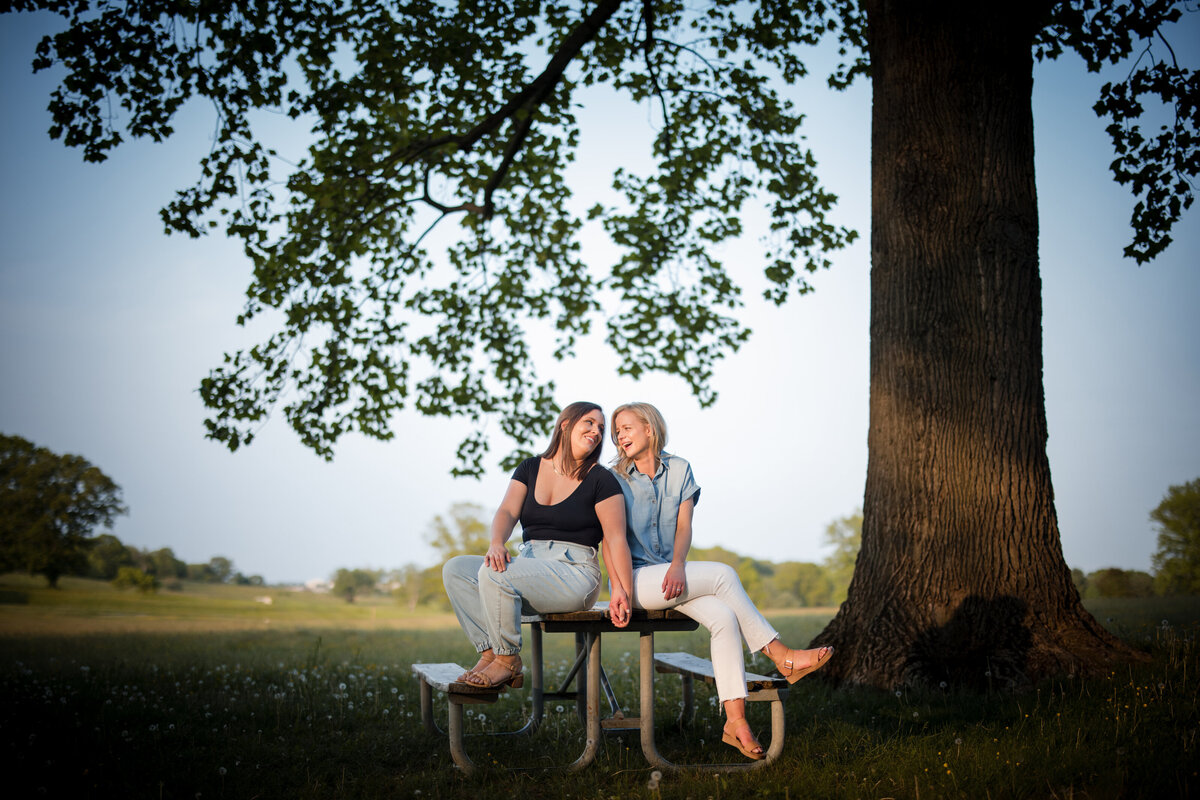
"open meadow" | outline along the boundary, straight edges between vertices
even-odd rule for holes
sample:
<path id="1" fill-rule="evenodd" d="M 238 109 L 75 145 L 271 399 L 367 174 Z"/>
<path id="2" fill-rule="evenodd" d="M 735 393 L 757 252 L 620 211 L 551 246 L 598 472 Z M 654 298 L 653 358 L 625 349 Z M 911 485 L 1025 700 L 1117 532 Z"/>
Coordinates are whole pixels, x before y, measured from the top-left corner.
<path id="1" fill-rule="evenodd" d="M 9 798 L 455 798 L 467 796 L 538 798 L 1050 798 L 1187 797 L 1200 794 L 1200 713 L 1198 707 L 1200 599 L 1106 600 L 1087 603 L 1098 619 L 1153 658 L 1095 679 L 1060 679 L 1017 694 L 998 686 L 988 693 L 834 690 L 815 678 L 795 684 L 788 699 L 785 755 L 769 768 L 742 775 L 668 774 L 655 781 L 633 733 L 605 733 L 597 763 L 577 774 L 545 766 L 570 763 L 583 749 L 584 730 L 571 704 L 550 701 L 545 722 L 535 736 L 469 736 L 466 747 L 477 764 L 492 767 L 469 779 L 454 769 L 445 737 L 429 737 L 420 724 L 418 685 L 409 668 L 414 661 L 469 661 L 473 654 L 449 613 L 412 614 L 388 598 L 371 598 L 350 605 L 335 597 L 267 588 L 185 584 L 183 591 L 141 595 L 93 581 L 64 579 L 58 592 L 22 576 L 0 576 L 0 744 Z M 721 720 L 711 688 L 698 685 L 696 719 L 684 730 L 674 721 L 682 699 L 674 676 L 658 676 L 659 748 L 673 761 L 731 761 L 741 756 L 720 742 Z M 604 664 L 625 709 L 636 708 L 637 636 L 605 637 Z M 528 689 L 510 692 L 496 705 L 467 706 L 468 731 L 485 734 L 521 727 L 529 706 Z M 806 642 L 825 625 L 833 609 L 768 613 L 787 639 Z M 546 636 L 547 685 L 565 672 L 573 645 L 571 636 Z M 656 636 L 657 650 L 680 649 L 707 656 L 707 634 L 700 632 Z M 770 731 L 764 704 L 751 704 L 751 720 L 761 737 Z M 435 699 L 435 709 L 444 727 L 445 703 Z M 760 655 L 757 670 L 770 666 Z"/>

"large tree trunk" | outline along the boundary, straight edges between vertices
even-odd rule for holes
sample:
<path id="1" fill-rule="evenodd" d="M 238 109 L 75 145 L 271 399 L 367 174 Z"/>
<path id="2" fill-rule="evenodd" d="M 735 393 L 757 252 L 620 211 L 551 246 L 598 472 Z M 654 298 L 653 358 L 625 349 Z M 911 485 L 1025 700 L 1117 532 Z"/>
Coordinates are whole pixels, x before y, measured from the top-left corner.
<path id="1" fill-rule="evenodd" d="M 877 686 L 1024 684 L 1049 674 L 1085 672 L 1133 654 L 1084 611 L 1062 555 L 1046 448 L 1047 435 L 1042 378 L 1041 296 L 1031 103 L 1033 35 L 1044 10 L 1035 4 L 868 0 L 867 11 L 873 87 L 871 367 L 869 450 L 862 545 L 847 600 L 817 642 L 838 649 L 826 672 L 837 681 Z"/>

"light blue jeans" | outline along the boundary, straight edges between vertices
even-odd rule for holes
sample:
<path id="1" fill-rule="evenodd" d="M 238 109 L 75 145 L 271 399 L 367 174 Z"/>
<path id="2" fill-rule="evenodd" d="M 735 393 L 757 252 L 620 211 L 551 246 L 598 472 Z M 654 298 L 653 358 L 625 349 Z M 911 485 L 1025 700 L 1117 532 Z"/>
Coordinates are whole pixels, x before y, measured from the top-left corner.
<path id="1" fill-rule="evenodd" d="M 710 631 L 710 648 L 719 702 L 746 697 L 746 673 L 742 642 L 743 638 L 752 652 L 759 652 L 779 634 L 761 614 L 747 595 L 736 572 L 732 567 L 720 562 L 689 561 L 685 563 L 686 591 L 680 597 L 670 600 L 665 599 L 661 587 L 670 564 L 656 564 L 636 568 L 633 573 L 633 605 L 638 608 L 656 610 L 674 608 L 688 615 Z"/>
<path id="2" fill-rule="evenodd" d="M 600 571 L 595 548 L 561 541 L 535 540 L 521 544 L 517 556 L 506 567 L 504 572 L 494 571 L 485 564 L 483 556 L 464 555 L 451 558 L 443 567 L 444 586 L 461 626 L 479 653 L 490 648 L 498 655 L 517 654 L 521 648 L 521 615 L 526 614 L 573 612 L 590 608 L 600 594 Z"/>

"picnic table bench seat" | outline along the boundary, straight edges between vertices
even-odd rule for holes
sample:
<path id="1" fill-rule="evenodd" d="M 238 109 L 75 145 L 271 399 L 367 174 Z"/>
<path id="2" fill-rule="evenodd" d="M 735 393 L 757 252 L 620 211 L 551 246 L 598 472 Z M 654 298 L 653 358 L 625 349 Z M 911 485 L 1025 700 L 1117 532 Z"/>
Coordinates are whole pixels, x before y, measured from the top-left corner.
<path id="1" fill-rule="evenodd" d="M 715 684 L 715 675 L 712 661 L 685 652 L 656 653 L 654 658 L 656 673 L 677 673 L 688 679 L 698 678 L 706 683 Z M 789 685 L 784 677 L 772 677 L 746 672 L 747 691 L 752 693 L 771 689 L 786 689 Z"/>
<path id="2" fill-rule="evenodd" d="M 784 677 L 772 677 L 746 672 L 747 702 L 771 702 L 771 728 L 770 743 L 765 752 L 764 759 L 747 763 L 727 764 L 683 765 L 668 764 L 663 758 L 661 766 L 668 766 L 673 769 L 690 768 L 730 771 L 762 767 L 776 760 L 782 752 L 784 741 L 784 711 L 783 702 L 786 698 L 789 685 Z M 680 723 L 688 723 L 691 719 L 694 705 L 693 682 L 698 679 L 705 683 L 715 684 L 715 675 L 712 661 L 685 652 L 654 653 L 654 668 L 656 672 L 667 674 L 672 673 L 681 675 L 683 707 L 680 716 Z"/>
<path id="3" fill-rule="evenodd" d="M 464 704 L 479 703 L 493 703 L 497 701 L 499 694 L 508 688 L 507 684 L 497 687 L 481 687 L 456 679 L 466 672 L 466 668 L 456 663 L 418 663 L 411 666 L 420 681 L 423 693 L 427 690 L 431 693 L 435 689 L 456 697 L 456 701 Z"/>
<path id="4" fill-rule="evenodd" d="M 480 687 L 455 679 L 466 671 L 465 667 L 455 663 L 418 663 L 411 666 L 419 680 L 421 715 L 423 725 L 430 734 L 448 735 L 453 761 L 468 772 L 473 771 L 473 765 L 463 746 L 463 705 L 496 703 L 501 693 L 508 689 L 508 684 L 496 687 Z M 448 701 L 448 731 L 442 731 L 433 718 L 433 689 L 446 693 Z"/>

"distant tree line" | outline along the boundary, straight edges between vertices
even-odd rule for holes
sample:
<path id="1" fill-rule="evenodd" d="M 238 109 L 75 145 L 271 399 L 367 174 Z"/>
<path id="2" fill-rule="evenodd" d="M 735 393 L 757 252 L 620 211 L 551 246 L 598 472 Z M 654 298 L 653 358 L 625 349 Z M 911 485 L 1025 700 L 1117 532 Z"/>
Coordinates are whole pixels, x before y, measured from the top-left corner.
<path id="1" fill-rule="evenodd" d="M 1087 573 L 1073 568 L 1072 579 L 1082 599 L 1200 594 L 1200 478 L 1189 483 L 1170 487 L 1162 502 L 1149 515 L 1159 528 L 1157 552 L 1153 555 L 1154 573 L 1110 567 Z M 836 606 L 845 599 L 861 542 L 863 516 L 859 511 L 828 524 L 824 541 L 832 550 L 821 563 L 788 561 L 777 563 L 744 556 L 721 547 L 691 549 L 690 559 L 726 562 L 736 570 L 751 599 L 762 608 L 784 608 Z M 406 607 L 449 609 L 441 579 L 441 564 L 454 555 L 484 553 L 490 543 L 486 509 L 476 503 L 457 503 L 446 514 L 434 517 L 425 536 L 439 555 L 439 563 L 425 568 L 411 563 L 395 570 L 339 569 L 334 578 L 334 591 L 352 600 L 367 594 L 391 594 Z"/>
<path id="2" fill-rule="evenodd" d="M 179 580 L 256 585 L 265 583 L 260 575 L 246 576 L 234 569 L 233 561 L 219 555 L 204 563 L 190 565 L 177 558 L 171 549 L 144 550 L 126 545 L 110 533 L 94 536 L 97 527 L 111 528 L 114 518 L 128 512 L 122 501 L 122 490 L 114 481 L 80 455 L 59 455 L 19 437 L 0 434 L 0 572 L 17 571 L 43 575 L 53 588 L 63 575 L 97 578 L 112 581 L 118 586 L 151 591 L 163 585 L 174 588 Z"/>
<path id="3" fill-rule="evenodd" d="M 50 586 L 56 586 L 60 575 L 76 574 L 84 569 L 93 531 L 100 526 L 111 527 L 114 518 L 128 512 L 122 501 L 120 486 L 80 455 L 59 455 L 19 437 L 0 434 L 0 571 L 21 571 L 45 576 Z"/>
<path id="4" fill-rule="evenodd" d="M 87 554 L 87 568 L 77 575 L 113 581 L 120 586 L 144 589 L 149 578 L 155 588 L 165 586 L 170 589 L 182 588 L 180 582 L 184 580 L 198 582 L 258 586 L 266 584 L 261 575 L 246 575 L 236 570 L 233 561 L 223 556 L 214 556 L 208 562 L 190 564 L 176 557 L 172 549 L 166 547 L 155 550 L 144 550 L 124 544 L 114 535 L 104 534 L 95 538 Z"/>
<path id="5" fill-rule="evenodd" d="M 1157 548 L 1152 557 L 1153 573 L 1109 567 L 1085 575 L 1079 570 L 1072 570 L 1073 580 L 1083 599 L 1102 597 L 1132 597 L 1200 595 L 1200 477 L 1187 483 L 1170 486 L 1159 505 L 1150 512 L 1149 517 L 1157 526 Z"/>
<path id="6" fill-rule="evenodd" d="M 826 531 L 826 542 L 832 546 L 832 552 L 822 563 L 800 562 L 772 562 L 750 558 L 720 547 L 691 549 L 691 559 L 725 562 L 736 570 L 752 599 L 762 607 L 777 608 L 832 606 L 844 601 L 861 539 L 862 514 L 856 512 L 830 524 Z M 438 515 L 431 521 L 426 538 L 439 556 L 437 565 L 425 567 L 409 564 L 394 570 L 338 569 L 333 578 L 333 592 L 351 601 L 369 594 L 390 594 L 411 610 L 422 608 L 450 609 L 442 583 L 441 564 L 458 554 L 481 554 L 488 548 L 490 529 L 486 508 L 474 503 L 457 503 L 444 515 Z M 602 583 L 607 587 L 607 574 L 603 574 Z"/>
<path id="7" fill-rule="evenodd" d="M 21 438 L 0 434 L 0 572 L 15 571 L 44 575 L 52 587 L 63 574 L 110 580 L 117 586 L 152 591 L 162 586 L 181 588 L 180 580 L 262 586 L 263 577 L 237 572 L 230 558 L 215 556 L 205 563 L 188 564 L 177 558 L 171 549 L 144 550 L 124 544 L 112 533 L 93 535 L 98 526 L 110 528 L 115 517 L 127 513 L 118 484 L 81 456 L 56 454 Z M 830 523 L 824 535 L 831 552 L 822 562 L 772 562 L 751 558 L 720 547 L 691 549 L 690 559 L 719 561 L 732 565 L 755 604 L 768 608 L 836 606 L 845 599 L 861 543 L 863 518 L 860 511 Z M 1171 487 L 1149 518 L 1158 525 L 1157 550 L 1153 556 L 1154 573 L 1110 567 L 1087 574 L 1072 569 L 1073 582 L 1083 598 L 1200 594 L 1200 483 L 1199 479 Z M 448 608 L 441 577 L 441 563 L 455 555 L 484 553 L 490 541 L 487 509 L 472 503 L 458 503 L 431 521 L 426 537 L 440 557 L 436 565 L 425 567 L 409 564 L 394 570 L 338 569 L 333 578 L 333 591 L 350 602 L 364 595 L 390 593 L 409 608 L 428 607 Z"/>
<path id="8" fill-rule="evenodd" d="M 1109 567 L 1086 573 L 1076 568 L 1071 569 L 1073 583 L 1083 599 L 1109 597 L 1149 597 L 1157 595 L 1154 577 L 1148 572 Z"/>

